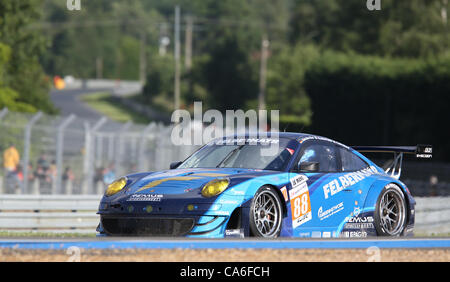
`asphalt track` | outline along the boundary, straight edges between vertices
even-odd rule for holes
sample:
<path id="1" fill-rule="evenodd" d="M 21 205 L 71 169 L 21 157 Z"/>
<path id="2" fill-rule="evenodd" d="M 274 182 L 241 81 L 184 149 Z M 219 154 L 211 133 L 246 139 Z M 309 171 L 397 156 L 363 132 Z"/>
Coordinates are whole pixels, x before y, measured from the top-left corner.
<path id="1" fill-rule="evenodd" d="M 55 107 L 59 109 L 61 115 L 66 116 L 72 114 L 82 117 L 86 119 L 97 120 L 102 117 L 102 115 L 89 107 L 82 102 L 80 100 L 81 95 L 111 90 L 109 89 L 96 89 L 92 90 L 86 89 L 69 89 L 67 90 L 52 90 L 50 93 L 50 97 Z"/>
<path id="2" fill-rule="evenodd" d="M 100 238 L 78 239 L 19 239 L 0 239 L 0 248 L 31 249 L 66 249 L 70 247 L 77 247 L 85 249 L 359 249 L 373 247 L 377 247 L 381 249 L 391 249 L 395 248 L 404 249 L 431 248 L 450 248 L 450 238 L 420 238 L 398 239 L 288 239 L 261 240 L 249 239 L 178 239 L 156 238 L 152 239 L 132 238 Z"/>

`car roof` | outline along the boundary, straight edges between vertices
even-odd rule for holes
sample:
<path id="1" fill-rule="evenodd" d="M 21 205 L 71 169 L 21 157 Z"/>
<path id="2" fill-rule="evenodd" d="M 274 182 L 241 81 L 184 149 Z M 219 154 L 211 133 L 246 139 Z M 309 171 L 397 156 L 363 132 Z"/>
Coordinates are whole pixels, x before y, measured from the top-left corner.
<path id="1" fill-rule="evenodd" d="M 286 132 L 265 132 L 262 134 L 266 134 L 266 136 L 261 136 L 261 134 L 258 135 L 257 133 L 237 134 L 228 136 L 226 137 L 238 138 L 247 137 L 245 138 L 258 136 L 261 137 L 265 137 L 270 138 L 273 134 L 277 134 L 279 138 L 297 139 L 312 136 L 318 136 L 316 135 L 304 133 Z"/>

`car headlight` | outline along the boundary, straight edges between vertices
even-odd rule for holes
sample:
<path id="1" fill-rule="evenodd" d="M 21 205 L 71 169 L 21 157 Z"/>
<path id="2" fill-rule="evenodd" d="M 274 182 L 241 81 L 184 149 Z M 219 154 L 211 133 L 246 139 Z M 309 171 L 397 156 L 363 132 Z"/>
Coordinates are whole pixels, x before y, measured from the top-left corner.
<path id="1" fill-rule="evenodd" d="M 110 196 L 115 194 L 122 190 L 126 185 L 127 183 L 127 178 L 125 177 L 123 177 L 115 181 L 108 185 L 107 189 L 105 193 L 106 196 Z"/>
<path id="2" fill-rule="evenodd" d="M 202 196 L 207 197 L 207 198 L 215 196 L 223 192 L 229 185 L 229 179 L 225 178 L 221 179 L 215 179 L 209 182 L 203 187 L 202 192 L 201 191 Z"/>

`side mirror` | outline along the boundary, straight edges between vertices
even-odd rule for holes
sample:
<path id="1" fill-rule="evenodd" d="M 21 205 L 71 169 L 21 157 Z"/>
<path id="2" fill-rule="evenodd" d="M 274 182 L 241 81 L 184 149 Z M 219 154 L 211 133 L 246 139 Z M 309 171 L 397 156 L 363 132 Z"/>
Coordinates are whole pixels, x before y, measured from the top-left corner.
<path id="1" fill-rule="evenodd" d="M 299 167 L 299 171 L 306 172 L 318 172 L 319 170 L 319 163 L 317 162 L 302 162 Z"/>
<path id="2" fill-rule="evenodd" d="M 177 162 L 172 162 L 170 165 L 170 169 L 175 169 L 183 162 L 179 161 Z"/>

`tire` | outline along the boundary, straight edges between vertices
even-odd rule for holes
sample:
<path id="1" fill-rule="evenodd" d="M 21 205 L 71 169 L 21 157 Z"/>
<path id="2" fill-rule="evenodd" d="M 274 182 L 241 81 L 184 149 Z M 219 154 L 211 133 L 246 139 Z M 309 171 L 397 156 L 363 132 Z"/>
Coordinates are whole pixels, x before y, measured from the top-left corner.
<path id="1" fill-rule="evenodd" d="M 275 189 L 269 186 L 262 186 L 256 193 L 252 200 L 249 219 L 250 219 L 250 230 L 252 235 L 257 237 L 274 238 L 278 237 L 281 231 L 282 219 L 283 215 L 282 204 Z"/>
<path id="2" fill-rule="evenodd" d="M 374 220 L 375 226 L 378 236 L 400 236 L 403 232 L 406 226 L 407 214 L 407 209 L 405 197 L 401 189 L 396 185 L 391 183 L 384 187 L 378 198 L 375 209 Z"/>

